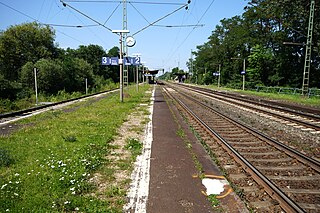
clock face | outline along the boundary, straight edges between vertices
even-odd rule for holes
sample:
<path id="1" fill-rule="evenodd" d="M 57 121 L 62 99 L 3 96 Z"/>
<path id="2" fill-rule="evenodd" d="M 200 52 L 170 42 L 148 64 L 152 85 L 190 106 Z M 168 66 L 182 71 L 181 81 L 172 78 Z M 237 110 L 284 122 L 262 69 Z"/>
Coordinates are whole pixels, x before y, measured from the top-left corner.
<path id="1" fill-rule="evenodd" d="M 134 46 L 136 42 L 134 38 L 132 36 L 128 36 L 126 39 L 126 43 L 128 47 L 130 47 Z"/>

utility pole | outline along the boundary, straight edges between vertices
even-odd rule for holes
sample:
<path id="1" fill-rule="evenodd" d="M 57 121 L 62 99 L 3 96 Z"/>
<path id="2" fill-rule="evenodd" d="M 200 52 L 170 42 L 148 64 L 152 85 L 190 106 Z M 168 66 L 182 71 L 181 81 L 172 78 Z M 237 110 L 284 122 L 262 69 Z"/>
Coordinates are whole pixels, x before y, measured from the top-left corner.
<path id="1" fill-rule="evenodd" d="M 38 105 L 38 96 L 37 81 L 37 68 L 34 68 L 34 72 L 35 82 L 35 89 L 36 101 L 36 105 Z"/>
<path id="2" fill-rule="evenodd" d="M 192 48 L 191 51 L 191 67 L 190 71 L 193 76 L 193 59 Z"/>
<path id="3" fill-rule="evenodd" d="M 218 89 L 220 87 L 220 83 L 221 69 L 221 64 L 219 64 L 219 69 L 218 82 Z"/>
<path id="4" fill-rule="evenodd" d="M 127 1 L 125 0 L 122 1 L 123 5 L 123 30 L 127 30 Z M 127 85 L 128 87 L 128 78 L 129 80 L 128 72 L 128 66 L 123 66 L 123 79 L 124 85 Z M 128 57 L 128 48 L 126 44 L 124 47 L 124 51 L 123 51 L 125 56 Z M 123 36 L 122 41 L 126 41 L 125 40 L 127 36 L 127 33 L 123 33 Z"/>
<path id="5" fill-rule="evenodd" d="M 245 81 L 246 67 L 246 59 L 243 59 L 243 85 L 242 89 L 244 92 L 245 88 Z"/>
<path id="6" fill-rule="evenodd" d="M 120 75 L 120 102 L 123 102 L 123 64 L 124 66 L 123 61 L 123 34 L 129 33 L 129 30 L 112 30 L 113 33 L 120 34 L 120 40 L 119 38 L 120 48 L 120 55 L 119 59 Z"/>
<path id="7" fill-rule="evenodd" d="M 136 65 L 136 76 L 135 81 L 136 79 L 136 89 L 138 92 L 139 88 L 139 65 Z M 141 54 L 139 53 L 135 53 L 137 54 L 132 54 L 137 57 L 141 57 Z"/>
<path id="8" fill-rule="evenodd" d="M 85 86 L 86 96 L 88 93 L 88 82 L 86 77 L 85 79 Z"/>
<path id="9" fill-rule="evenodd" d="M 302 94 L 305 95 L 308 93 L 309 87 L 310 66 L 311 64 L 311 45 L 312 41 L 313 25 L 314 16 L 315 0 L 311 0 L 310 9 L 309 19 L 308 28 L 307 41 L 306 46 L 305 59 L 304 70 L 303 79 L 302 90 Z"/>

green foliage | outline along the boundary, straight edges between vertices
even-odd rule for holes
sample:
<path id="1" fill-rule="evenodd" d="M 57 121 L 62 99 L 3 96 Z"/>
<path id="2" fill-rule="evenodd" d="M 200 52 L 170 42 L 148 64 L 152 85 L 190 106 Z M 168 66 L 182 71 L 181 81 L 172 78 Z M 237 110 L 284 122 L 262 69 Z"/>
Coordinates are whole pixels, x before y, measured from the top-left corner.
<path id="1" fill-rule="evenodd" d="M 214 208 L 220 205 L 220 201 L 216 198 L 216 195 L 212 194 L 208 196 L 208 200 L 210 201 L 212 207 L 214 207 Z"/>
<path id="2" fill-rule="evenodd" d="M 39 94 L 44 94 L 48 96 L 57 94 L 60 90 L 68 93 L 79 92 L 85 93 L 85 79 L 87 79 L 89 91 L 99 91 L 107 86 L 107 84 L 112 84 L 119 81 L 119 72 L 117 67 L 101 66 L 101 56 L 118 56 L 119 48 L 117 47 L 111 48 L 107 54 L 101 46 L 96 45 L 80 46 L 76 50 L 68 48 L 66 50 L 58 48 L 54 43 L 54 32 L 52 28 L 34 22 L 9 27 L 8 29 L 0 33 L 0 99 L 8 99 L 12 102 L 17 99 L 29 98 L 34 93 L 35 83 L 34 68 L 37 67 L 37 79 Z"/>
<path id="3" fill-rule="evenodd" d="M 241 60 L 234 60 L 231 58 L 246 59 L 246 68 L 248 75 L 246 79 L 246 84 L 252 88 L 256 85 L 277 86 L 301 87 L 305 54 L 305 47 L 285 45 L 283 42 L 306 43 L 306 37 L 308 26 L 310 5 L 308 1 L 292 0 L 294 1 L 280 0 L 253 0 L 249 1 L 242 16 L 236 16 L 226 19 L 221 20 L 213 31 L 207 42 L 201 45 L 197 46 L 197 50 L 193 52 L 195 58 L 189 60 L 188 64 L 189 70 L 193 71 L 192 81 L 204 84 L 211 83 L 210 76 L 204 76 L 208 72 L 211 74 L 216 71 L 217 64 L 221 64 L 221 84 L 237 86 L 241 80 L 240 72 L 243 68 Z M 314 16 L 312 63 L 310 73 L 310 87 L 319 87 L 320 71 L 320 60 L 319 56 L 320 44 L 319 40 L 320 36 L 320 16 Z"/>
<path id="4" fill-rule="evenodd" d="M 14 163 L 14 159 L 13 158 L 9 152 L 7 150 L 3 149 L 0 148 L 0 168 L 2 167 L 6 167 L 12 165 L 10 164 Z"/>
<path id="5" fill-rule="evenodd" d="M 143 145 L 141 142 L 136 139 L 132 138 L 129 138 L 127 141 L 127 143 L 125 147 L 125 149 L 130 150 L 132 154 L 133 158 L 134 158 L 140 154 L 141 154 L 142 149 Z"/>
<path id="6" fill-rule="evenodd" d="M 273 56 L 271 50 L 271 49 L 264 48 L 260 45 L 256 45 L 252 50 L 251 54 L 248 57 L 248 61 L 250 65 L 247 69 L 246 69 L 249 82 L 250 82 L 254 85 L 270 85 L 269 77 L 269 75 L 272 80 L 272 76 L 273 70 L 271 70 L 273 60 Z"/>
<path id="7" fill-rule="evenodd" d="M 25 63 L 30 62 L 36 63 L 35 62 L 42 58 L 49 58 L 53 56 L 54 50 L 54 31 L 50 27 L 41 25 L 37 23 L 33 22 L 15 26 L 12 26 L 1 34 L 0 35 L 0 59 L 1 69 L 0 71 L 4 78 L 9 80 L 14 81 L 18 79 L 20 75 L 21 68 Z"/>

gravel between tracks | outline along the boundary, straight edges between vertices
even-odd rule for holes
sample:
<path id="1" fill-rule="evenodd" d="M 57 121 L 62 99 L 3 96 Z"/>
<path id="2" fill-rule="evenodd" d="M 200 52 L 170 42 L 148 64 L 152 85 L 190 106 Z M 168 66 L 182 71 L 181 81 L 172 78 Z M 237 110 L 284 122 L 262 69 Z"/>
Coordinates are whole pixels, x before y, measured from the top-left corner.
<path id="1" fill-rule="evenodd" d="M 258 115 L 249 111 L 245 111 L 235 107 L 222 103 L 218 101 L 211 101 L 212 106 L 218 111 L 229 117 L 249 126 L 253 127 L 258 130 L 263 132 L 267 135 L 272 137 L 277 140 L 298 150 L 313 158 L 320 158 L 320 134 L 313 134 L 308 131 L 304 131 L 299 128 L 283 124 Z"/>

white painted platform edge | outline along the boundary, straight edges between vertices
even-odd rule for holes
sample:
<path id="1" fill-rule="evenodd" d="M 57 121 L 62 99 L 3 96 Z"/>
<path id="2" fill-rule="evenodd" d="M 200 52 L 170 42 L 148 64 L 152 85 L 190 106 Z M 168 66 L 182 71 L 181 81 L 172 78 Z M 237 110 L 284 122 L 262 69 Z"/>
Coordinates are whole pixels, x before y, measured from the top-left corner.
<path id="1" fill-rule="evenodd" d="M 154 101 L 155 88 L 154 87 L 152 94 L 151 100 L 151 104 L 149 108 L 150 115 L 149 116 L 149 121 L 146 126 L 145 133 L 145 137 L 143 143 L 143 147 L 142 154 L 138 156 L 135 163 L 135 167 L 131 175 L 131 182 L 127 197 L 129 202 L 124 206 L 124 212 L 146 213 L 147 203 L 149 191 L 150 170 L 150 166 L 151 148 L 153 139 L 152 124 L 153 111 Z"/>

